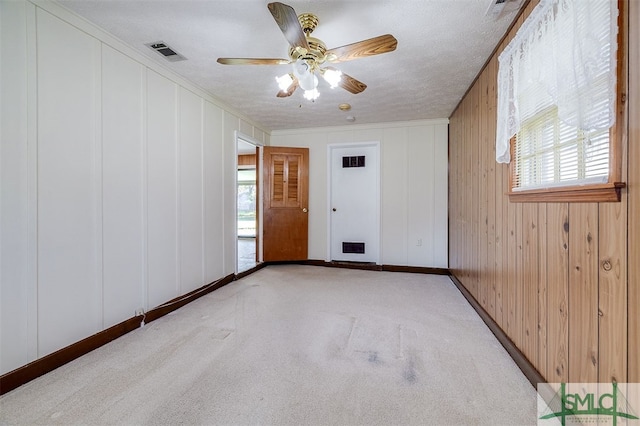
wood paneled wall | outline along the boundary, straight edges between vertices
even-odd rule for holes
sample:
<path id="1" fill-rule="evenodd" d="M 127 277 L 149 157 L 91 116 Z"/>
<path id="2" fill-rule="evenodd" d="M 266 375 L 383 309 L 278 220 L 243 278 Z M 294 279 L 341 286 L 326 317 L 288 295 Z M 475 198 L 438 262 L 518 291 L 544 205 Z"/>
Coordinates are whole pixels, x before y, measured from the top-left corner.
<path id="1" fill-rule="evenodd" d="M 241 154 L 243 155 L 238 155 L 238 166 L 256 166 L 256 155 L 254 154 Z"/>
<path id="2" fill-rule="evenodd" d="M 548 382 L 640 382 L 640 123 L 639 86 L 640 3 L 626 0 L 622 3 L 628 8 L 629 56 L 628 126 L 623 139 L 623 177 L 628 184 L 619 203 L 513 203 L 507 198 L 508 166 L 495 162 L 496 86 L 498 56 L 537 2 L 532 1 L 450 118 L 450 269 Z"/>

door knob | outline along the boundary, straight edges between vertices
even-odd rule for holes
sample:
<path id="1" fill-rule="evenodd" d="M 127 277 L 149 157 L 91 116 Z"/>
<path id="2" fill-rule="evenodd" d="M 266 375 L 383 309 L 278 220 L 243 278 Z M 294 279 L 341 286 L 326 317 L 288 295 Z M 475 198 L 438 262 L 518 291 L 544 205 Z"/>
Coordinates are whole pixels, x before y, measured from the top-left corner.
<path id="1" fill-rule="evenodd" d="M 302 209 L 305 214 L 307 212 L 307 208 L 304 208 Z"/>
<path id="2" fill-rule="evenodd" d="M 333 208 L 332 211 L 334 212 L 338 209 L 335 208 Z"/>

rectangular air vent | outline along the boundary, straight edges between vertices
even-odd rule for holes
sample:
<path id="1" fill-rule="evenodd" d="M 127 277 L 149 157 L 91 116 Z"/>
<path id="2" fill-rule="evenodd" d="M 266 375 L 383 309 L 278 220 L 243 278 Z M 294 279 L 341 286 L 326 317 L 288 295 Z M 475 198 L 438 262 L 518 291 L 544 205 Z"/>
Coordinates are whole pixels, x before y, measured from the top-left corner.
<path id="1" fill-rule="evenodd" d="M 146 46 L 159 53 L 169 61 L 173 62 L 186 60 L 186 57 L 178 53 L 170 47 L 165 43 L 161 41 L 156 41 L 158 42 L 147 43 Z"/>
<path id="2" fill-rule="evenodd" d="M 507 14 L 516 11 L 522 6 L 523 0 L 490 0 L 490 2 L 486 14 L 488 16 L 498 19 Z"/>
<path id="3" fill-rule="evenodd" d="M 343 157 L 342 160 L 343 165 L 342 163 L 343 168 L 358 167 L 365 167 L 365 156 L 351 156 L 347 157 Z"/>
<path id="4" fill-rule="evenodd" d="M 365 243 L 357 242 L 342 242 L 342 252 L 344 253 L 357 254 L 364 254 L 365 252 Z"/>

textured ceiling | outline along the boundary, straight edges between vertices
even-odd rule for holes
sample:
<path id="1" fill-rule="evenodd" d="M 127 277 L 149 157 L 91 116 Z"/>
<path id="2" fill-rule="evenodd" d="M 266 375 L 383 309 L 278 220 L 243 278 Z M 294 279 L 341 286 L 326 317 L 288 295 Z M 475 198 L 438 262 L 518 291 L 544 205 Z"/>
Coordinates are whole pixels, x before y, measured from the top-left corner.
<path id="1" fill-rule="evenodd" d="M 345 73 L 367 84 L 368 88 L 357 96 L 339 88 L 332 90 L 322 82 L 319 87 L 321 95 L 315 102 L 305 100 L 300 89 L 288 98 L 277 98 L 276 76 L 289 72 L 291 66 L 230 66 L 216 63 L 217 57 L 245 57 L 288 58 L 288 44 L 267 7 L 267 0 L 57 0 L 61 4 L 107 31 L 142 53 L 172 70 L 269 130 L 345 125 L 347 115 L 355 116 L 355 123 L 388 122 L 449 117 L 455 107 L 515 17 L 522 0 L 510 0 L 499 15 L 486 14 L 493 0 L 285 0 L 298 14 L 309 12 L 316 14 L 320 22 L 312 35 L 324 41 L 329 49 L 389 33 L 399 41 L 395 52 L 335 64 Z M 145 45 L 161 40 L 186 57 L 186 61 L 171 63 Z M 343 112 L 337 108 L 342 103 L 352 104 L 351 112 Z"/>

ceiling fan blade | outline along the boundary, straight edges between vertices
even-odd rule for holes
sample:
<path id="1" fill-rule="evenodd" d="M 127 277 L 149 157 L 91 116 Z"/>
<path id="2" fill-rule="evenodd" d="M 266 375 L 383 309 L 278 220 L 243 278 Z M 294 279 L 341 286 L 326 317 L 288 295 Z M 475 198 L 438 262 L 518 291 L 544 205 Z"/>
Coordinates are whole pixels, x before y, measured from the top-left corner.
<path id="1" fill-rule="evenodd" d="M 274 2 L 267 5 L 276 22 L 280 28 L 288 42 L 294 47 L 302 47 L 309 50 L 309 46 L 307 40 L 298 20 L 296 12 L 292 7 L 282 3 Z"/>
<path id="2" fill-rule="evenodd" d="M 338 85 L 351 93 L 356 94 L 360 93 L 366 89 L 367 85 L 352 77 L 346 74 L 342 73 L 340 81 Z M 325 70 L 339 71 L 335 68 L 331 67 L 326 67 Z"/>
<path id="3" fill-rule="evenodd" d="M 348 91 L 354 94 L 357 94 L 362 92 L 366 89 L 367 85 L 352 77 L 343 73 L 339 86 Z"/>
<path id="4" fill-rule="evenodd" d="M 228 65 L 282 65 L 291 63 L 291 61 L 286 59 L 268 58 L 218 58 L 217 61 L 218 63 Z"/>
<path id="5" fill-rule="evenodd" d="M 280 90 L 277 94 L 276 96 L 280 98 L 288 97 L 292 95 L 295 91 L 297 88 L 299 84 L 298 80 L 294 78 L 293 82 L 291 84 L 287 89 L 286 91 Z"/>
<path id="6" fill-rule="evenodd" d="M 395 50 L 397 46 L 397 40 L 390 34 L 384 35 L 343 46 L 328 50 L 326 54 L 328 61 L 334 63 L 347 61 L 364 57 L 387 53 Z"/>

